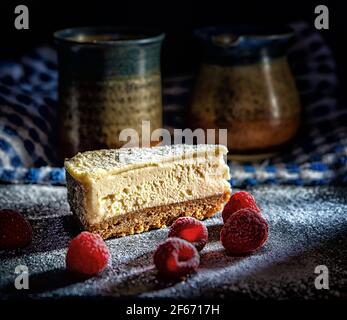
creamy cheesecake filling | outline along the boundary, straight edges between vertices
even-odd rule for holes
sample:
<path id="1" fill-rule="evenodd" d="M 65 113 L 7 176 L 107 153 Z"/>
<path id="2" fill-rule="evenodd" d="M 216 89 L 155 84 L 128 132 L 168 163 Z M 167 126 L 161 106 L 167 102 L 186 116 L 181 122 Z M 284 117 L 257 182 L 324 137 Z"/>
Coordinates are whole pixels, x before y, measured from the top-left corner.
<path id="1" fill-rule="evenodd" d="M 229 170 L 221 156 L 212 161 L 208 161 L 204 158 L 189 159 L 160 164 L 104 177 L 96 183 L 90 183 L 89 192 L 87 219 L 92 223 L 97 223 L 115 216 L 147 208 L 198 199 L 226 192 L 230 192 L 230 185 L 227 181 L 229 178 Z"/>
<path id="2" fill-rule="evenodd" d="M 205 198 L 216 195 L 230 194 L 229 169 L 224 160 L 227 150 L 224 146 L 216 145 L 175 145 L 151 148 L 115 149 L 91 151 L 78 154 L 74 157 L 65 161 L 65 167 L 72 180 L 68 184 L 70 204 L 82 222 L 90 225 L 97 224 L 115 217 L 149 208 L 167 205 Z"/>

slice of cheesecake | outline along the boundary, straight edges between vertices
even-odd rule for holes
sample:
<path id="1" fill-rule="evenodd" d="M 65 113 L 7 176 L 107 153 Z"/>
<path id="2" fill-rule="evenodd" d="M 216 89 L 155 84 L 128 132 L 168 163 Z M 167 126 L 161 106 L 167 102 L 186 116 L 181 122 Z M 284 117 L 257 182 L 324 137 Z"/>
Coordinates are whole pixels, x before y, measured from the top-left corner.
<path id="1" fill-rule="evenodd" d="M 122 236 L 168 226 L 180 216 L 192 216 L 198 219 L 203 219 L 212 216 L 221 210 L 230 197 L 229 169 L 225 162 L 226 148 L 220 145 L 173 145 L 148 148 L 128 148 L 91 151 L 80 153 L 70 159 L 65 159 L 68 195 L 68 200 L 72 211 L 78 218 L 85 229 L 99 234 L 105 239 L 114 236 Z"/>

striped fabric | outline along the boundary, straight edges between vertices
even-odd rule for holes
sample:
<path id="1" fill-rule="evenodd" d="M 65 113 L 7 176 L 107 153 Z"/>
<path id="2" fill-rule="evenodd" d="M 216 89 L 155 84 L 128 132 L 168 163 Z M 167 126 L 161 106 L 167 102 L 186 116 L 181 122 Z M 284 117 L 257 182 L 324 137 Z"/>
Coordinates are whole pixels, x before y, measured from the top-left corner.
<path id="1" fill-rule="evenodd" d="M 289 148 L 278 156 L 260 163 L 241 164 L 229 162 L 232 174 L 231 185 L 240 187 L 264 184 L 316 185 L 331 184 L 347 184 L 347 109 L 337 98 L 337 85 L 336 66 L 331 52 L 318 32 L 313 30 L 303 23 L 293 24 L 296 34 L 296 41 L 291 50 L 289 56 L 301 98 L 303 109 L 303 130 Z M 64 168 L 56 167 L 57 131 L 56 115 L 57 97 L 57 68 L 55 51 L 48 47 L 41 47 L 17 61 L 0 61 L 0 183 L 32 183 L 61 185 L 65 184 Z M 164 123 L 167 128 L 185 128 L 185 115 L 194 78 L 190 74 L 164 80 Z"/>

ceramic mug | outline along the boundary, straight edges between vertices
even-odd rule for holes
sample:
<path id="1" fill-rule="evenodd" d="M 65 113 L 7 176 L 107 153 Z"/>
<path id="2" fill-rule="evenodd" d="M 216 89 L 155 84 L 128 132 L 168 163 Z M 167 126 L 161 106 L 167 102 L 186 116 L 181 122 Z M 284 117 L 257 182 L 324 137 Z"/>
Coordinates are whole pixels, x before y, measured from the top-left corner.
<path id="1" fill-rule="evenodd" d="M 160 56 L 161 44 L 164 38 L 164 34 L 152 31 L 141 31 L 108 27 L 85 27 L 57 31 L 54 35 L 58 50 L 59 70 L 59 104 L 61 153 L 62 157 L 69 157 L 81 151 L 104 148 L 118 148 L 124 145 L 125 141 L 120 141 L 119 136 L 122 130 L 130 128 L 137 131 L 141 142 L 141 129 L 142 121 L 150 121 L 152 131 L 162 127 L 162 100 L 161 89 Z"/>

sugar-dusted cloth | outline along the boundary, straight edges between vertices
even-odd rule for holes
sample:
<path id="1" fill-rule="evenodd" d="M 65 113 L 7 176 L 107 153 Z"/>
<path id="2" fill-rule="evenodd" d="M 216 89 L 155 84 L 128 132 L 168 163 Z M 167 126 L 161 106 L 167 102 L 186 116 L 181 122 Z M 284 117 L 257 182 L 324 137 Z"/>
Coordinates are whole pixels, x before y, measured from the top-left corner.
<path id="1" fill-rule="evenodd" d="M 290 50 L 289 56 L 292 68 L 300 94 L 303 111 L 302 129 L 298 136 L 288 148 L 279 155 L 260 163 L 241 164 L 229 162 L 232 174 L 231 183 L 234 187 L 261 184 L 283 184 L 302 185 L 347 184 L 347 107 L 336 98 L 338 85 L 335 62 L 331 51 L 319 33 L 304 23 L 297 23 L 292 25 L 295 31 L 295 42 Z M 49 47 L 40 47 L 31 53 L 22 57 L 19 61 L 0 61 L 0 182 L 11 183 L 65 184 L 64 169 L 56 166 L 57 134 L 56 112 L 57 102 L 57 64 L 55 51 Z M 164 80 L 164 122 L 166 127 L 185 128 L 185 116 L 194 77 L 190 76 L 181 76 Z"/>

